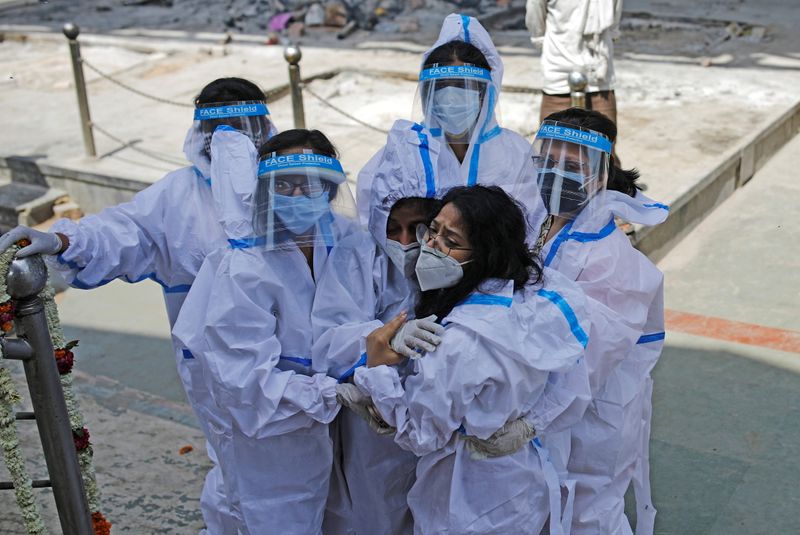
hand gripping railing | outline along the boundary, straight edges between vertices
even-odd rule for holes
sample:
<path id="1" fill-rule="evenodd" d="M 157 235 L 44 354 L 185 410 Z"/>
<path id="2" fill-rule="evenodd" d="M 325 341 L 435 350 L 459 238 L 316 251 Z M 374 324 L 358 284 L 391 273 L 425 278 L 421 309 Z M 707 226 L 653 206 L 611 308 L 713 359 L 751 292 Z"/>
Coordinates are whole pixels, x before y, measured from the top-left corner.
<path id="1" fill-rule="evenodd" d="M 47 281 L 47 270 L 43 260 L 38 255 L 21 259 L 15 259 L 10 265 L 7 280 L 8 293 L 16 302 L 15 316 L 18 339 L 0 339 L 5 358 L 22 360 L 38 429 L 50 478 L 49 481 L 34 481 L 34 487 L 51 486 L 55 500 L 63 533 L 73 535 L 91 535 L 93 531 L 91 519 L 64 397 L 42 300 L 39 296 Z M 17 413 L 17 419 L 31 419 L 30 413 Z M 8 482 L 1 482 L 0 488 L 14 488 Z"/>

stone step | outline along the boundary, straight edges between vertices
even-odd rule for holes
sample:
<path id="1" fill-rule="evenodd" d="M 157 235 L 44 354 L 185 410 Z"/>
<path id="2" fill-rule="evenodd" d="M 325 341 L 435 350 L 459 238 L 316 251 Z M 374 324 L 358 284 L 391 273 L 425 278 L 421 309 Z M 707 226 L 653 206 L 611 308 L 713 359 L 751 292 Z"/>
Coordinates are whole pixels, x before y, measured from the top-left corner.
<path id="1" fill-rule="evenodd" d="M 31 184 L 14 182 L 0 186 L 0 231 L 5 232 L 19 224 L 33 226 L 50 218 L 53 214 L 53 205 L 68 196 L 62 190 Z"/>

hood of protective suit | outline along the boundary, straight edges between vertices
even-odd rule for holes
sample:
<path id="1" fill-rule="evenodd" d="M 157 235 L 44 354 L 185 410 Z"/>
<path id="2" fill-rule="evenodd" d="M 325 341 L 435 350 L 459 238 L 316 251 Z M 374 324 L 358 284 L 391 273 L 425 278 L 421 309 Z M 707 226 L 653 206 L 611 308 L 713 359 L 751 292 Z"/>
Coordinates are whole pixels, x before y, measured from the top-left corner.
<path id="1" fill-rule="evenodd" d="M 186 158 L 203 176 L 207 180 L 211 177 L 211 162 L 204 150 L 205 144 L 205 139 L 200 127 L 200 121 L 195 120 L 189 129 L 184 140 L 183 151 Z M 270 121 L 270 137 L 274 136 L 278 132 L 274 124 Z"/>
<path id="2" fill-rule="evenodd" d="M 441 198 L 448 189 L 460 185 L 457 161 L 452 158 L 440 159 L 443 144 L 421 125 L 405 120 L 397 120 L 390 131 L 382 158 L 375 172 L 370 191 L 368 228 L 376 241 L 383 249 L 386 245 L 386 227 L 391 209 L 398 200 L 409 197 Z M 445 170 L 440 167 L 449 165 L 453 168 Z"/>
<path id="3" fill-rule="evenodd" d="M 186 158 L 196 169 L 200 171 L 204 178 L 210 178 L 211 174 L 211 162 L 204 150 L 204 138 L 200 129 L 200 125 L 199 121 L 194 121 L 192 125 L 189 129 L 184 140 L 183 151 Z"/>
<path id="4" fill-rule="evenodd" d="M 478 120 L 480 127 L 475 129 L 471 142 L 478 141 L 497 126 L 495 114 L 498 104 L 504 69 L 502 60 L 489 34 L 477 19 L 465 15 L 451 14 L 445 18 L 438 38 L 432 47 L 423 54 L 421 69 L 431 52 L 438 47 L 451 41 L 459 40 L 471 44 L 479 49 L 485 57 L 491 69 L 491 84 L 482 104 L 482 108 Z"/>
<path id="5" fill-rule="evenodd" d="M 211 186 L 217 216 L 229 240 L 239 240 L 253 237 L 254 233 L 253 223 L 254 197 L 257 182 L 258 162 L 258 154 L 250 138 L 230 127 L 220 126 L 215 131 L 212 138 L 210 170 Z"/>
<path id="6" fill-rule="evenodd" d="M 584 210 L 577 216 L 572 225 L 571 232 L 597 232 L 602 228 L 614 217 L 630 223 L 648 226 L 655 226 L 665 221 L 669 214 L 669 207 L 651 199 L 639 192 L 633 197 L 621 192 L 613 190 L 606 190 L 597 194 L 590 202 L 597 206 L 597 210 Z"/>

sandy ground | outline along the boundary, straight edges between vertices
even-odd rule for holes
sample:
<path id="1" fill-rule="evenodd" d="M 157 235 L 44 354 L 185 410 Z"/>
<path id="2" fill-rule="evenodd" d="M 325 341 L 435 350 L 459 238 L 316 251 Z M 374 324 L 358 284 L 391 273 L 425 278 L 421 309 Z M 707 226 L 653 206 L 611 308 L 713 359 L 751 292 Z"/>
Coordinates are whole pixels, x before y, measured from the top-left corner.
<path id="1" fill-rule="evenodd" d="M 740 65 L 738 54 L 726 60 L 723 53 L 706 68 L 693 58 L 657 56 L 625 53 L 617 62 L 620 135 L 618 150 L 624 165 L 639 167 L 651 195 L 669 203 L 715 166 L 720 157 L 796 101 L 800 70 L 770 66 L 770 62 L 800 66 L 800 60 L 771 54 L 762 58 L 766 65 Z M 99 128 L 130 144 L 125 146 L 97 131 L 95 136 L 101 157 L 95 161 L 84 158 L 65 42 L 57 40 L 20 42 L 8 40 L 0 45 L 0 70 L 9 74 L 0 82 L 6 127 L 1 135 L 3 155 L 24 156 L 72 168 L 151 182 L 185 163 L 181 154 L 182 140 L 190 123 L 191 109 L 148 100 L 127 91 L 87 70 L 92 118 Z M 286 82 L 286 71 L 280 48 L 240 45 L 223 47 L 186 46 L 176 49 L 170 43 L 148 40 L 150 51 L 135 50 L 128 39 L 116 45 L 84 46 L 84 55 L 89 63 L 138 89 L 176 102 L 189 103 L 202 82 L 225 74 L 249 77 L 268 89 Z M 363 49 L 334 50 L 309 46 L 304 49 L 303 74 L 307 76 L 330 70 L 334 66 L 349 70 L 331 79 L 314 81 L 310 87 L 334 105 L 379 129 L 388 129 L 396 117 L 411 117 L 416 83 L 367 74 L 365 70 L 389 70 L 413 75 L 419 64 L 418 44 L 411 53 L 395 46 L 380 49 L 377 44 Z M 536 129 L 538 114 L 538 59 L 529 49 L 505 48 L 506 84 L 529 89 L 528 93 L 505 92 L 500 101 L 501 124 L 527 137 Z M 353 178 L 364 163 L 381 147 L 386 136 L 349 120 L 306 94 L 306 125 L 323 130 L 339 147 L 346 170 Z M 290 98 L 285 97 L 269 103 L 273 118 L 280 130 L 292 126 Z"/>
<path id="2" fill-rule="evenodd" d="M 177 403 L 127 387 L 117 381 L 77 371 L 75 375 L 75 388 L 92 440 L 97 478 L 104 513 L 114 525 L 113 533 L 153 534 L 158 533 L 185 534 L 196 533 L 204 526 L 198 504 L 203 479 L 210 466 L 202 433 L 196 427 L 179 422 L 193 418 L 185 403 Z M 35 479 L 48 477 L 35 423 L 31 421 L 19 421 L 18 427 L 30 474 Z M 0 498 L 0 534 L 21 535 L 26 533 L 20 522 L 12 492 L 4 491 Z M 46 524 L 52 533 L 60 533 L 55 503 L 48 488 L 35 491 Z M 20 393 L 27 398 L 21 367 L 12 364 Z M 8 480 L 5 464 L 0 463 L 0 479 Z M 192 446 L 192 451 L 182 455 L 178 451 L 185 446 Z M 31 410 L 24 401 L 22 410 Z"/>
<path id="3" fill-rule="evenodd" d="M 161 14 L 148 22 L 124 17 L 118 12 L 72 6 L 55 13 L 53 4 L 6 9 L 2 22 L 14 30 L 0 45 L 0 101 L 6 125 L 0 136 L 0 155 L 26 157 L 64 167 L 151 182 L 184 163 L 182 141 L 190 122 L 191 108 L 145 99 L 85 69 L 99 159 L 84 158 L 66 43 L 58 31 L 63 21 L 70 19 L 108 33 L 82 35 L 83 56 L 90 65 L 147 94 L 188 105 L 204 83 L 220 76 L 244 76 L 269 89 L 288 82 L 282 46 L 263 46 L 263 36 L 234 33 L 232 44 L 220 44 L 223 35 L 211 33 L 216 27 L 201 21 L 214 13 L 182 12 L 184 31 L 165 21 L 166 8 L 138 7 L 136 12 Z M 651 195 L 667 203 L 677 198 L 717 164 L 721 157 L 796 101 L 800 77 L 800 33 L 796 32 L 797 13 L 790 1 L 768 0 L 759 9 L 748 3 L 724 0 L 700 6 L 686 0 L 663 2 L 629 0 L 625 5 L 621 37 L 615 46 L 620 130 L 618 153 L 625 165 L 639 167 Z M 314 81 L 309 87 L 336 106 L 383 131 L 397 118 L 411 118 L 416 83 L 375 75 L 374 71 L 395 71 L 413 77 L 419 68 L 420 54 L 436 36 L 423 31 L 413 34 L 358 32 L 352 39 L 331 43 L 322 32 L 303 37 L 302 75 L 309 76 L 339 68 L 348 70 L 332 79 Z M 504 84 L 527 92 L 504 92 L 499 104 L 501 124 L 527 137 L 537 128 L 540 86 L 539 57 L 524 31 L 493 31 L 506 63 Z M 305 94 L 306 125 L 323 130 L 339 147 L 346 170 L 352 178 L 384 141 L 384 135 L 354 122 Z M 275 123 L 281 130 L 293 126 L 290 98 L 285 97 L 269 103 Z M 729 21 L 738 21 L 733 34 Z"/>

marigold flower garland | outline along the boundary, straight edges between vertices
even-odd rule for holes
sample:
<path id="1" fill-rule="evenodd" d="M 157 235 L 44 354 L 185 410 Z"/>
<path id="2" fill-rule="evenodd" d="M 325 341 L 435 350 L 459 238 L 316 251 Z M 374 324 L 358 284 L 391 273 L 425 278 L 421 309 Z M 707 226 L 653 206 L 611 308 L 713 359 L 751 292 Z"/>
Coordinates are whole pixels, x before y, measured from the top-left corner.
<path id="1" fill-rule="evenodd" d="M 55 293 L 52 287 L 48 284 L 39 295 L 43 302 L 47 321 L 68 413 L 91 517 L 94 535 L 110 535 L 111 524 L 100 511 L 99 494 L 93 462 L 93 451 L 90 440 L 90 436 L 72 389 L 74 356 L 72 349 L 77 346 L 77 341 L 66 343 L 54 299 Z M 25 466 L 24 457 L 20 449 L 13 406 L 20 399 L 7 368 L 0 366 L 0 443 L 5 454 L 6 463 L 13 480 L 17 501 L 22 513 L 28 534 L 42 534 L 47 533 L 32 491 L 32 483 Z M 13 304 L 6 290 L 6 282 L 9 266 L 19 246 L 15 245 L 0 253 L 0 328 L 5 334 L 13 330 Z"/>
<path id="2" fill-rule="evenodd" d="M 14 407 L 21 399 L 8 369 L 2 365 L 3 355 L 0 349 L 0 444 L 2 448 L 6 465 L 12 480 L 16 500 L 21 512 L 26 531 L 30 534 L 43 534 L 47 533 L 32 487 L 32 480 L 28 472 L 24 455 L 20 447 Z M 13 305 L 6 291 L 6 279 L 9 265 L 19 247 L 15 245 L 0 254 L 0 318 L 3 333 L 13 331 Z"/>

